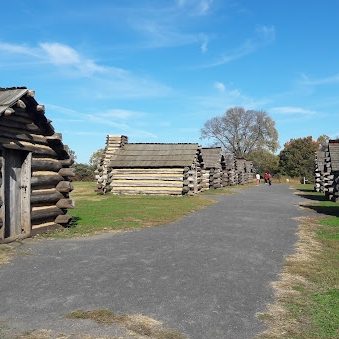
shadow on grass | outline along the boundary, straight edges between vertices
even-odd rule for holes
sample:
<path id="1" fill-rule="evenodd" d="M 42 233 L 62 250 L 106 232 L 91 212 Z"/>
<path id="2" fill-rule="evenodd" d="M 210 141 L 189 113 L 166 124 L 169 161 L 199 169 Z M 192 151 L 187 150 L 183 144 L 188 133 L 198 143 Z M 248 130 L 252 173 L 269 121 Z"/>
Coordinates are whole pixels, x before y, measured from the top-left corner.
<path id="1" fill-rule="evenodd" d="M 315 201 L 326 201 L 326 200 L 325 196 L 321 195 L 307 194 L 298 194 L 297 192 L 297 194 L 299 197 Z M 304 190 L 304 192 L 309 192 L 311 191 Z"/>
<path id="2" fill-rule="evenodd" d="M 73 216 L 67 227 L 68 228 L 73 228 L 77 226 L 78 226 L 78 224 L 81 219 L 80 217 Z"/>
<path id="3" fill-rule="evenodd" d="M 339 217 L 339 205 L 337 206 L 318 206 L 306 205 L 307 204 L 299 206 L 306 208 L 311 209 L 318 213 L 330 216 L 334 216 Z"/>

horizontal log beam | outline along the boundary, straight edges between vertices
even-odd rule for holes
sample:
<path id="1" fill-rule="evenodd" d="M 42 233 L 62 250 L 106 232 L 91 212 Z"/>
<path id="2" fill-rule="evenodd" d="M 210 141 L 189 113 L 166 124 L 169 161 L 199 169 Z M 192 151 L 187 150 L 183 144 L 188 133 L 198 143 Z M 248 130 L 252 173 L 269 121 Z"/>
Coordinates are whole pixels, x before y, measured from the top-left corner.
<path id="1" fill-rule="evenodd" d="M 37 206 L 35 205 L 39 205 L 46 204 L 44 205 L 56 204 L 59 200 L 64 198 L 63 194 L 53 189 L 51 192 L 45 192 L 49 190 L 33 191 L 32 190 L 31 199 L 31 204 Z M 60 206 L 57 207 L 61 208 Z"/>
<path id="2" fill-rule="evenodd" d="M 70 209 L 74 208 L 74 203 L 72 199 L 68 199 L 65 198 L 61 199 L 57 202 L 56 206 L 61 209 Z"/>
<path id="3" fill-rule="evenodd" d="M 62 193 L 66 193 L 71 192 L 74 188 L 71 182 L 67 181 L 60 181 L 56 186 L 56 190 L 57 190 Z"/>
<path id="4" fill-rule="evenodd" d="M 33 172 L 33 175 L 31 179 L 31 183 L 32 187 L 51 187 L 57 185 L 61 180 L 62 182 L 63 178 L 57 174 L 53 172 Z"/>
<path id="5" fill-rule="evenodd" d="M 74 177 L 75 175 L 74 168 L 68 168 L 64 167 L 66 168 L 61 168 L 58 173 L 60 176 L 67 177 Z"/>
<path id="6" fill-rule="evenodd" d="M 65 214 L 61 214 L 56 217 L 55 222 L 58 224 L 65 225 L 69 223 L 71 221 L 72 217 L 72 216 Z"/>
<path id="7" fill-rule="evenodd" d="M 50 206 L 52 207 L 33 207 L 32 210 L 31 215 L 31 219 L 33 224 L 43 220 L 47 222 L 48 221 L 54 221 L 57 216 L 64 213 L 63 212 L 60 208 L 59 208 L 55 206 Z"/>
<path id="8" fill-rule="evenodd" d="M 51 158 L 37 158 L 33 157 L 32 160 L 32 171 L 52 171 L 57 172 L 61 169 L 62 165 L 59 160 Z"/>

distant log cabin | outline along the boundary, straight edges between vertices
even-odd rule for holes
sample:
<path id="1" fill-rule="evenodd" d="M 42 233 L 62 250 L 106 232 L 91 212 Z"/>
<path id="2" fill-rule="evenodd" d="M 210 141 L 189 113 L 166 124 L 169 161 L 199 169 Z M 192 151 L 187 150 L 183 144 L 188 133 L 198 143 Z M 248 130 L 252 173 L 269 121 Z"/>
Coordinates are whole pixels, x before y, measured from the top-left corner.
<path id="1" fill-rule="evenodd" d="M 97 170 L 98 192 L 106 193 L 110 191 L 114 194 L 134 194 L 193 195 L 201 191 L 201 170 L 202 162 L 201 149 L 198 144 L 182 143 L 128 143 L 126 136 L 108 136 L 105 152 Z M 112 148 L 111 144 L 120 145 Z M 110 155 L 105 154 L 110 149 Z"/>
<path id="2" fill-rule="evenodd" d="M 339 200 L 339 139 L 337 140 L 329 140 L 328 146 L 325 152 L 325 162 L 324 183 L 324 188 L 325 196 L 327 199 L 335 202 Z"/>
<path id="3" fill-rule="evenodd" d="M 203 167 L 202 170 L 202 189 L 203 191 L 207 190 L 211 188 L 220 188 L 227 185 L 228 181 L 226 181 L 224 177 L 224 173 L 226 169 L 225 157 L 221 147 L 214 147 L 212 148 L 202 148 Z"/>
<path id="4" fill-rule="evenodd" d="M 38 232 L 66 225 L 71 218 L 66 213 L 68 208 L 73 208 L 73 203 L 68 194 L 72 189 L 71 179 L 74 171 L 70 168 L 74 160 L 69 156 L 68 147 L 63 144 L 61 135 L 56 133 L 49 120 L 45 117 L 44 106 L 39 104 L 34 98 L 34 92 L 24 88 L 0 88 L 0 171 L 1 175 L 0 182 L 0 242 L 8 242 L 18 239 L 28 237 Z"/>

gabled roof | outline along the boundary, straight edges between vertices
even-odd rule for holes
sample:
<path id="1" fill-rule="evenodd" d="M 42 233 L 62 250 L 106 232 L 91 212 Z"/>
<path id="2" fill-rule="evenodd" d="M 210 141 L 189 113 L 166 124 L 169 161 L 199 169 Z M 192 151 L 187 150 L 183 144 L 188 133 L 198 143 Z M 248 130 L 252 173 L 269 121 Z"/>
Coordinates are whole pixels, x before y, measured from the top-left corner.
<path id="1" fill-rule="evenodd" d="M 222 149 L 221 147 L 214 147 L 212 148 L 203 148 L 201 149 L 202 153 L 202 156 L 205 168 L 220 168 L 225 165 L 225 160 Z"/>
<path id="2" fill-rule="evenodd" d="M 0 116 L 6 109 L 10 108 L 13 105 L 22 97 L 28 92 L 28 88 L 8 88 L 10 89 L 4 88 L 0 88 Z"/>
<path id="3" fill-rule="evenodd" d="M 111 156 L 109 164 L 109 167 L 116 168 L 150 168 L 173 167 L 180 167 L 191 166 L 196 156 L 200 149 L 198 144 L 185 144 L 155 143 L 128 143 L 114 152 Z"/>
<path id="4" fill-rule="evenodd" d="M 43 105 L 39 105 L 37 101 L 34 98 L 34 92 L 29 90 L 25 87 L 15 87 L 11 88 L 0 88 L 0 119 L 10 119 L 11 114 L 15 115 L 16 104 L 20 99 L 25 104 L 27 113 L 34 123 L 47 138 L 48 145 L 59 155 L 61 159 L 65 159 L 70 158 L 68 146 L 63 144 L 61 140 L 61 135 L 55 133 L 55 131 L 51 123 L 51 120 L 47 119 L 44 112 Z M 8 115 L 4 112 L 10 108 L 14 109 Z"/>
<path id="5" fill-rule="evenodd" d="M 329 140 L 329 144 L 328 145 L 330 154 L 331 162 L 331 167 L 332 171 L 339 171 L 339 139 L 337 140 Z"/>

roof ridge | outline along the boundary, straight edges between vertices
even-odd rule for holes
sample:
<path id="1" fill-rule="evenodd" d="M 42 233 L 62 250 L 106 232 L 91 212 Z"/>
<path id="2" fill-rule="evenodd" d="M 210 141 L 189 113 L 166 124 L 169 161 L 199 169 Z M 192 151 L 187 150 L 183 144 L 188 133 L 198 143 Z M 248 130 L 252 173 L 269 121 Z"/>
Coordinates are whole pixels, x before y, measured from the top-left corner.
<path id="1" fill-rule="evenodd" d="M 14 90 L 19 89 L 26 89 L 28 88 L 24 86 L 21 86 L 17 87 L 0 87 L 0 91 Z"/>

